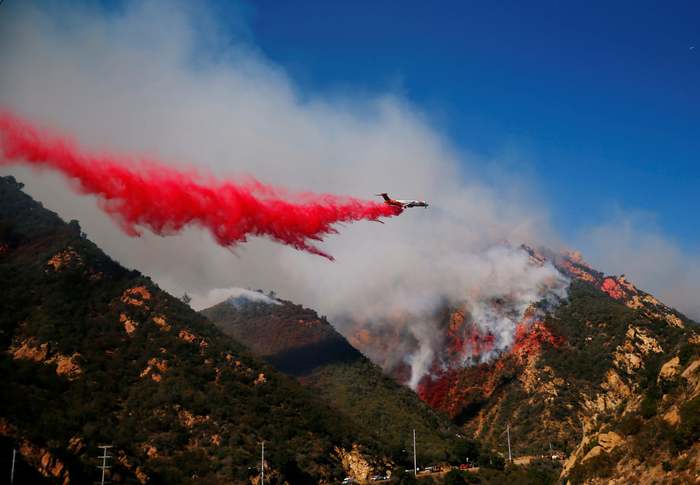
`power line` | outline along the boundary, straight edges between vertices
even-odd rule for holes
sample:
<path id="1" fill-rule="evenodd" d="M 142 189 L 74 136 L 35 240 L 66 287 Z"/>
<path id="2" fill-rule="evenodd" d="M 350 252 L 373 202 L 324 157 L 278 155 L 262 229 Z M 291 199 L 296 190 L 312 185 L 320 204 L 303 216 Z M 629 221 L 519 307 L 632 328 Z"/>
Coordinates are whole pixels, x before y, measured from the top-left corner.
<path id="1" fill-rule="evenodd" d="M 102 470 L 101 481 L 101 485 L 105 485 L 105 478 L 106 470 L 112 467 L 106 464 L 108 459 L 113 458 L 107 454 L 107 450 L 113 447 L 112 445 L 101 445 L 97 447 L 103 450 L 103 455 L 97 457 L 102 460 L 102 464 L 97 467 Z"/>
<path id="2" fill-rule="evenodd" d="M 16 455 L 16 451 L 18 451 L 14 448 L 13 447 L 12 460 L 11 470 L 10 485 L 14 484 L 15 467 Z M 2 0 L 0 0 L 0 5 L 2 4 Z"/>
<path id="3" fill-rule="evenodd" d="M 508 454 L 509 462 L 512 462 L 511 446 L 510 439 L 510 434 L 509 429 L 510 427 L 508 423 L 507 428 L 507 434 L 508 450 Z"/>
<path id="4" fill-rule="evenodd" d="M 414 428 L 413 431 L 413 448 L 414 468 L 414 476 L 417 476 L 417 467 L 416 448 L 416 433 Z"/>
<path id="5" fill-rule="evenodd" d="M 264 446 L 265 442 L 263 441 L 261 445 L 262 445 L 261 458 L 261 485 L 264 485 L 264 467 L 265 463 L 264 454 L 265 447 Z"/>

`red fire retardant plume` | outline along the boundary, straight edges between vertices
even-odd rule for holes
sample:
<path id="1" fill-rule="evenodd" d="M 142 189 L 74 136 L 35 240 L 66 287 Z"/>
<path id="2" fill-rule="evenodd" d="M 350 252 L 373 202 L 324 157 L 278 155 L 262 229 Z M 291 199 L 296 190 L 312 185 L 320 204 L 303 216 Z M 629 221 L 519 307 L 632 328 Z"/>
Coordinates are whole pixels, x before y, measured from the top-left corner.
<path id="1" fill-rule="evenodd" d="M 108 154 L 97 155 L 85 152 L 69 140 L 40 130 L 12 113 L 0 111 L 0 165 L 19 162 L 36 167 L 53 169 L 77 182 L 76 191 L 97 196 L 103 209 L 116 220 L 129 236 L 140 236 L 138 226 L 145 227 L 160 235 L 173 234 L 188 225 L 197 225 L 208 229 L 220 245 L 230 247 L 247 240 L 248 236 L 262 236 L 332 260 L 331 256 L 318 248 L 311 242 L 322 241 L 324 236 L 337 232 L 333 224 L 363 220 L 375 220 L 400 214 L 401 210 L 382 203 L 326 194 L 303 193 L 291 195 L 282 189 L 263 184 L 253 179 L 241 183 L 204 176 L 193 171 L 182 172 L 156 161 L 142 161 L 138 164 L 131 158 Z"/>

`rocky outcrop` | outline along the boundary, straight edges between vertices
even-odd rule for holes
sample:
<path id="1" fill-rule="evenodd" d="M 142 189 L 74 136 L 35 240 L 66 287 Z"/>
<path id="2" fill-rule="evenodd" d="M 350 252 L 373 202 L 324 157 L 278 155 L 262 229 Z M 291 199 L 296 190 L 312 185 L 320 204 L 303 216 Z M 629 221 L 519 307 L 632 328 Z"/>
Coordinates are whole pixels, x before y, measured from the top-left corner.
<path id="1" fill-rule="evenodd" d="M 335 450 L 339 458 L 342 467 L 345 471 L 348 477 L 361 481 L 367 481 L 375 469 L 372 466 L 362 453 L 359 446 L 354 443 L 352 449 L 348 451 L 342 448 L 335 447 Z"/>
<path id="2" fill-rule="evenodd" d="M 663 352 L 663 349 L 656 339 L 649 335 L 649 332 L 638 327 L 630 326 L 627 331 L 626 336 L 627 337 L 626 348 L 628 350 L 635 348 L 639 350 L 642 354 L 647 355 L 651 353 L 659 353 Z"/>
<path id="3" fill-rule="evenodd" d="M 58 253 L 57 253 L 48 260 L 47 265 L 52 271 L 57 272 L 62 270 L 71 265 L 79 266 L 83 265 L 82 259 L 75 249 L 69 246 L 68 248 Z"/>
<path id="4" fill-rule="evenodd" d="M 682 321 L 679 317 L 674 314 L 670 313 L 664 315 L 664 317 L 669 324 L 676 327 L 680 328 L 684 328 L 684 325 Z"/>
<path id="5" fill-rule="evenodd" d="M 35 340 L 31 339 L 26 339 L 20 342 L 17 342 L 7 350 L 12 355 L 14 359 L 24 359 L 48 365 L 55 365 L 57 374 L 65 377 L 71 380 L 78 378 L 82 373 L 82 369 L 79 364 L 81 354 L 75 353 L 69 356 L 57 352 L 53 352 L 48 343 L 39 343 Z"/>
<path id="6" fill-rule="evenodd" d="M 127 335 L 132 335 L 136 330 L 138 326 L 138 323 L 131 319 L 127 317 L 127 315 L 121 312 L 120 317 L 120 322 L 122 324 Z"/>
<path id="7" fill-rule="evenodd" d="M 600 433 L 598 436 L 598 441 L 599 445 L 605 452 L 609 453 L 615 448 L 621 445 L 624 441 L 622 436 L 617 433 L 611 431 L 606 433 Z"/>
<path id="8" fill-rule="evenodd" d="M 160 330 L 166 332 L 170 331 L 171 327 L 171 326 L 167 321 L 165 317 L 161 315 L 157 315 L 157 316 L 152 317 L 152 321 L 158 326 Z"/>
<path id="9" fill-rule="evenodd" d="M 191 429 L 196 426 L 209 422 L 210 418 L 208 415 L 204 416 L 194 415 L 186 409 L 177 407 L 178 417 L 180 424 L 186 428 Z"/>
<path id="10" fill-rule="evenodd" d="M 193 343 L 197 338 L 196 336 L 189 331 L 185 329 L 181 329 L 178 335 L 180 339 L 188 343 Z"/>
<path id="11" fill-rule="evenodd" d="M 86 448 L 86 446 L 83 440 L 80 436 L 76 435 L 71 438 L 68 443 L 68 450 L 73 453 L 77 455 L 81 454 Z"/>
<path id="12" fill-rule="evenodd" d="M 59 375 L 65 376 L 69 379 L 75 379 L 82 374 L 82 370 L 76 360 L 80 357 L 80 353 L 74 353 L 73 355 L 69 356 L 57 354 L 53 357 L 53 360 L 56 364 L 56 373 Z"/>
<path id="13" fill-rule="evenodd" d="M 672 379 L 678 375 L 680 367 L 680 357 L 676 356 L 665 363 L 661 368 L 658 376 L 657 381 L 668 380 Z"/>
<path id="14" fill-rule="evenodd" d="M 652 353 L 662 353 L 663 349 L 656 339 L 649 335 L 648 331 L 631 325 L 627 328 L 626 338 L 622 345 L 618 346 L 613 354 L 613 361 L 615 366 L 629 375 L 633 374 L 638 370 L 643 367 L 644 357 Z"/>
<path id="15" fill-rule="evenodd" d="M 53 480 L 63 485 L 69 485 L 71 482 L 70 474 L 64 462 L 58 458 L 47 449 L 33 444 L 26 440 L 21 440 L 18 450 L 19 454 L 42 475 Z"/>
<path id="16" fill-rule="evenodd" d="M 124 291 L 121 297 L 121 300 L 124 304 L 136 307 L 147 307 L 146 302 L 151 299 L 151 294 L 149 290 L 144 286 L 137 286 L 128 289 Z"/>
<path id="17" fill-rule="evenodd" d="M 682 372 L 681 377 L 687 382 L 689 391 L 689 398 L 694 398 L 700 395 L 700 359 L 696 359 L 688 365 L 686 369 Z"/>
<path id="18" fill-rule="evenodd" d="M 147 443 L 146 443 L 142 445 L 142 449 L 146 456 L 151 459 L 156 458 L 159 456 L 158 450 L 154 445 Z"/>
<path id="19" fill-rule="evenodd" d="M 148 360 L 147 367 L 140 373 L 140 377 L 142 378 L 150 376 L 153 381 L 158 382 L 162 381 L 162 376 L 168 369 L 168 364 L 166 360 L 156 358 L 152 358 Z"/>

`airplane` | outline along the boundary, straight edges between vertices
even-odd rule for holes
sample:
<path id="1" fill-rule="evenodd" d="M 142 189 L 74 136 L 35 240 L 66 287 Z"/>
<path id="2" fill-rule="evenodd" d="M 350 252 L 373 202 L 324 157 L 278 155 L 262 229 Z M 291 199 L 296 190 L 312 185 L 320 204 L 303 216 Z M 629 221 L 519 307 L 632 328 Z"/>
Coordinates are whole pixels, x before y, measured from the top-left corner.
<path id="1" fill-rule="evenodd" d="M 387 205 L 398 207 L 402 209 L 410 208 L 415 207 L 422 207 L 426 208 L 430 205 L 427 202 L 418 200 L 405 200 L 393 199 L 389 197 L 387 193 L 375 194 L 382 197 Z"/>

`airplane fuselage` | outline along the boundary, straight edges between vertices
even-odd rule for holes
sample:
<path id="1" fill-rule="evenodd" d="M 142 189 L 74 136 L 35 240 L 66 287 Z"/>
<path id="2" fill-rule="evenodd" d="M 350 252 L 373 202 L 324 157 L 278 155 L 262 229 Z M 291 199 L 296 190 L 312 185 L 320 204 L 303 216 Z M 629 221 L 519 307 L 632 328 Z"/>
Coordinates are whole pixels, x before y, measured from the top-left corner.
<path id="1" fill-rule="evenodd" d="M 412 200 L 400 200 L 396 202 L 399 202 L 403 208 L 422 207 L 428 208 L 428 203 L 424 201 Z"/>
<path id="2" fill-rule="evenodd" d="M 407 200 L 393 199 L 389 197 L 385 192 L 380 194 L 376 194 L 382 197 L 387 205 L 398 207 L 402 209 L 410 208 L 415 207 L 422 207 L 427 208 L 429 204 L 425 201 L 415 200 Z"/>

